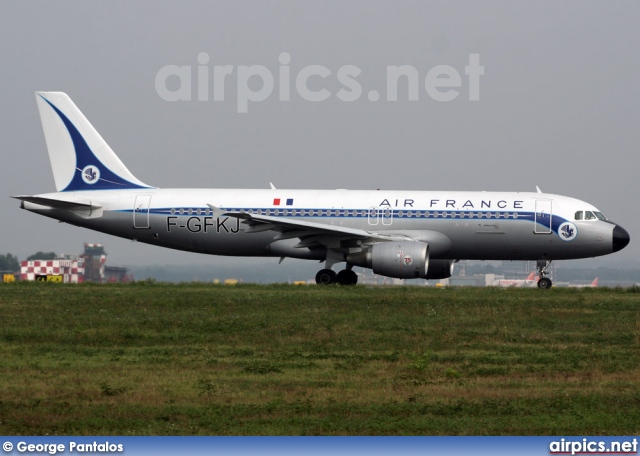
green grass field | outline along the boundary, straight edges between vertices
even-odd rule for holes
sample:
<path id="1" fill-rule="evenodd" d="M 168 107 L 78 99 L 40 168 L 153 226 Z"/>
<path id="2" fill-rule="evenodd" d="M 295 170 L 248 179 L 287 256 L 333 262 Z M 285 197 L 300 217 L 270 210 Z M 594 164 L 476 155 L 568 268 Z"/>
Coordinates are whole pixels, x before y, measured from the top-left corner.
<path id="1" fill-rule="evenodd" d="M 95 435 L 543 435 L 640 434 L 640 294 L 638 289 L 442 289 L 411 287 L 226 286 L 140 282 L 127 285 L 69 285 L 38 283 L 0 284 L 0 435 Z"/>

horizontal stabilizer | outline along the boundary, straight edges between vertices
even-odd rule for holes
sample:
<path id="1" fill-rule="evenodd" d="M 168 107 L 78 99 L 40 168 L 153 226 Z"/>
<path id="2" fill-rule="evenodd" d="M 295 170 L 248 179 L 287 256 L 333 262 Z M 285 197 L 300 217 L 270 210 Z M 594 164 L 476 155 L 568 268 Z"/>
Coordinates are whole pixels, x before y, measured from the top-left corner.
<path id="1" fill-rule="evenodd" d="M 24 202 L 30 203 L 49 208 L 65 210 L 73 212 L 83 218 L 92 218 L 101 217 L 103 212 L 102 206 L 86 202 L 64 200 L 44 197 L 20 195 L 11 197 L 22 201 L 22 207 L 25 208 Z"/>
<path id="2" fill-rule="evenodd" d="M 18 199 L 22 201 L 27 201 L 32 203 L 50 207 L 69 210 L 81 208 L 88 209 L 97 209 L 102 206 L 97 205 L 93 205 L 90 203 L 61 200 L 56 199 L 33 196 L 13 196 L 12 198 Z"/>

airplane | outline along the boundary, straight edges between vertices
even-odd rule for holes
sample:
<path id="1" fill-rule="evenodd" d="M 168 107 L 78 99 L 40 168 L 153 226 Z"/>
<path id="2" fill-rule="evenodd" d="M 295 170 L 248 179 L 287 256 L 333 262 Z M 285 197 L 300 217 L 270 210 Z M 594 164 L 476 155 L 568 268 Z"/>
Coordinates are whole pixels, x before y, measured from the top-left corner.
<path id="1" fill-rule="evenodd" d="M 598 287 L 599 280 L 597 276 L 590 284 L 569 284 L 568 286 L 571 288 L 594 288 Z"/>
<path id="2" fill-rule="evenodd" d="M 23 209 L 67 223 L 140 242 L 175 249 L 215 255 L 309 259 L 325 263 L 315 277 L 318 284 L 355 285 L 358 278 L 352 267 L 371 268 L 374 273 L 394 278 L 442 279 L 452 276 L 454 263 L 459 260 L 536 260 L 539 289 L 553 286 L 546 269 L 552 260 L 587 258 L 610 254 L 626 247 L 631 238 L 625 229 L 609 220 L 593 205 L 573 198 L 540 192 L 515 192 L 308 190 L 277 189 L 272 183 L 269 189 L 169 189 L 147 185 L 132 174 L 68 96 L 61 92 L 35 92 L 57 192 L 15 196 Z M 347 265 L 337 273 L 331 268 L 341 262 Z"/>
<path id="3" fill-rule="evenodd" d="M 536 271 L 532 271 L 525 279 L 500 279 L 496 282 L 497 286 L 502 287 L 529 287 L 534 286 L 537 282 L 535 279 L 536 275 Z"/>

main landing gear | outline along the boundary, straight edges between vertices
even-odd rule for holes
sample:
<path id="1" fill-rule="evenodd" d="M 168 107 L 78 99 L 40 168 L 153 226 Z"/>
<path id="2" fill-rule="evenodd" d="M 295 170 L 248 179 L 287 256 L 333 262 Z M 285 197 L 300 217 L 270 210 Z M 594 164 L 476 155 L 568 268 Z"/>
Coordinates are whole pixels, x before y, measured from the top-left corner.
<path id="1" fill-rule="evenodd" d="M 336 283 L 346 286 L 352 285 L 356 285 L 358 280 L 357 275 L 352 269 L 352 265 L 348 265 L 346 269 L 343 270 L 336 274 L 333 270 L 329 269 L 323 269 L 319 271 L 316 275 L 316 283 L 320 285 L 328 285 Z"/>
<path id="2" fill-rule="evenodd" d="M 548 275 L 547 268 L 551 261 L 552 260 L 538 260 L 537 263 L 538 274 L 540 278 L 537 284 L 540 289 L 547 289 L 552 287 L 552 281 L 546 277 Z"/>

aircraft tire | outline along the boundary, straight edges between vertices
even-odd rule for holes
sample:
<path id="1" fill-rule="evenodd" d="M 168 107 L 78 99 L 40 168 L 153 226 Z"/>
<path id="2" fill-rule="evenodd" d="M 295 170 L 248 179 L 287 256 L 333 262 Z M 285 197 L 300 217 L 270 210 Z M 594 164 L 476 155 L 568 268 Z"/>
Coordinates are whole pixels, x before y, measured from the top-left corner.
<path id="1" fill-rule="evenodd" d="M 541 289 L 548 289 L 552 287 L 552 282 L 550 279 L 546 278 L 541 278 L 538 282 L 538 287 Z"/>
<path id="2" fill-rule="evenodd" d="M 333 270 L 329 269 L 324 269 L 317 272 L 315 280 L 318 285 L 328 285 L 336 283 L 337 278 L 337 274 Z"/>
<path id="3" fill-rule="evenodd" d="M 356 273 L 351 270 L 345 269 L 337 273 L 337 280 L 340 285 L 347 286 L 352 286 L 357 284 L 358 277 Z"/>

